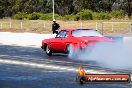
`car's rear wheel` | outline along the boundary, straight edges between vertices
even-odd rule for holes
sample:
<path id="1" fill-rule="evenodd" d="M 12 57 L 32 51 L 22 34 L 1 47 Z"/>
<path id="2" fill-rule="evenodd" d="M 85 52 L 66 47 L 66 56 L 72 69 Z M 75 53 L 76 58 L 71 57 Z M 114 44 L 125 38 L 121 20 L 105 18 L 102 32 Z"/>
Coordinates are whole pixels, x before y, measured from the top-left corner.
<path id="1" fill-rule="evenodd" d="M 68 54 L 72 53 L 72 46 L 71 45 L 67 45 L 66 48 L 66 53 Z"/>
<path id="2" fill-rule="evenodd" d="M 72 57 L 76 58 L 78 53 L 78 49 L 76 49 L 72 46 L 74 45 L 69 44 L 71 45 L 67 45 L 66 50 L 67 53 L 70 58 L 74 58 Z"/>
<path id="3" fill-rule="evenodd" d="M 49 56 L 53 55 L 52 54 L 52 52 L 49 48 L 47 44 L 46 49 L 46 54 Z"/>
<path id="4" fill-rule="evenodd" d="M 72 45 L 67 45 L 66 50 L 66 52 L 71 58 L 74 54 L 74 49 Z"/>

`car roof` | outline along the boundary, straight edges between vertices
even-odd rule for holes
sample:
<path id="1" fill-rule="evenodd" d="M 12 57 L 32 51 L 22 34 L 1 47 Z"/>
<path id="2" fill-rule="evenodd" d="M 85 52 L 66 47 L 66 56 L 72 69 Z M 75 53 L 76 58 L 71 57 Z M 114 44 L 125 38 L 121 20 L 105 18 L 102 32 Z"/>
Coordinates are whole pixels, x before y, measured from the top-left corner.
<path id="1" fill-rule="evenodd" d="M 62 30 L 66 30 L 69 31 L 78 30 L 96 30 L 94 29 L 82 28 L 66 28 Z"/>

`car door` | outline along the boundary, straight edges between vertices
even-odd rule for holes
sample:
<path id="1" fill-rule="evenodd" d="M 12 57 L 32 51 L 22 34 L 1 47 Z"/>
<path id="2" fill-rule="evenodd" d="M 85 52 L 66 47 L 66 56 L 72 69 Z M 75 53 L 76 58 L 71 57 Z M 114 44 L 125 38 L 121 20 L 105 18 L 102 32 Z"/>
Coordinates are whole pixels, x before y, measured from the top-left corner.
<path id="1" fill-rule="evenodd" d="M 59 32 L 54 40 L 54 41 L 51 42 L 51 45 L 52 51 L 56 52 L 60 52 L 65 50 L 66 45 L 65 41 L 66 42 L 67 35 L 67 31 L 65 30 L 63 30 Z"/>

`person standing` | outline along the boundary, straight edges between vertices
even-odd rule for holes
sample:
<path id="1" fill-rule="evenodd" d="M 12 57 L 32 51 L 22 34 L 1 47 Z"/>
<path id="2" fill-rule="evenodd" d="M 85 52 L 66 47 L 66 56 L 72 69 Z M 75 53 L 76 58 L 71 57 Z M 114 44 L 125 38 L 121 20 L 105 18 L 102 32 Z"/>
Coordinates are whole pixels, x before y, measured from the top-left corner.
<path id="1" fill-rule="evenodd" d="M 60 27 L 61 26 L 57 23 L 56 22 L 55 18 L 53 21 L 52 27 L 52 31 L 54 35 L 56 33 L 57 34 Z"/>

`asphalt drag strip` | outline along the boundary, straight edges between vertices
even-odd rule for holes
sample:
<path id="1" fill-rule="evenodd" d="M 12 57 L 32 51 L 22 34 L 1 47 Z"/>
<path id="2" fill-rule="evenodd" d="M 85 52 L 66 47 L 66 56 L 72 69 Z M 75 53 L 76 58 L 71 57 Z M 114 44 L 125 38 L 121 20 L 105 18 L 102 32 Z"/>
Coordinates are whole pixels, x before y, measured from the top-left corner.
<path id="1" fill-rule="evenodd" d="M 39 48 L 35 48 L 27 47 L 16 46 L 0 45 L 0 88 L 131 88 L 132 86 L 132 84 L 88 84 L 82 86 L 77 82 L 75 81 L 76 75 L 76 71 L 78 70 L 78 66 L 81 65 L 82 65 L 87 68 L 88 68 L 87 71 L 89 73 L 118 73 L 121 71 L 116 72 L 109 69 L 101 68 L 100 68 L 96 66 L 92 66 L 91 62 L 85 62 L 70 60 L 70 59 L 66 57 L 66 55 L 57 54 L 50 57 L 46 56 L 43 51 Z"/>
<path id="2" fill-rule="evenodd" d="M 70 70 L 64 71 L 64 69 L 60 70 L 50 69 L 40 66 L 42 65 L 36 67 L 33 66 L 38 64 L 36 63 L 35 63 L 31 65 L 27 65 L 27 63 L 23 64 L 22 63 L 21 61 L 15 62 L 16 63 L 9 61 L 11 60 L 7 60 L 3 62 L 1 62 L 2 60 L 0 59 L 0 88 L 63 88 L 61 87 L 66 88 L 131 88 L 132 84 L 89 84 L 81 85 L 77 82 L 75 81 L 76 73 L 77 72 L 69 71 Z M 18 64 L 17 64 L 18 62 L 20 63 Z"/>
<path id="3" fill-rule="evenodd" d="M 32 62 L 30 61 L 31 62 L 26 62 L 17 60 L 13 60 L 5 59 L 7 60 L 3 59 L 0 59 L 0 63 L 3 64 L 5 64 L 18 65 L 25 66 L 35 68 L 40 68 L 49 70 L 53 70 L 54 72 L 54 70 L 58 71 L 62 71 L 69 72 L 67 71 L 76 72 L 78 71 L 78 68 L 65 66 L 57 65 L 45 64 L 44 62 L 43 64 L 39 63 Z M 85 71 L 90 74 L 117 74 L 121 72 L 115 72 L 109 71 L 109 72 L 104 70 L 100 70 L 90 69 L 86 69 Z"/>

